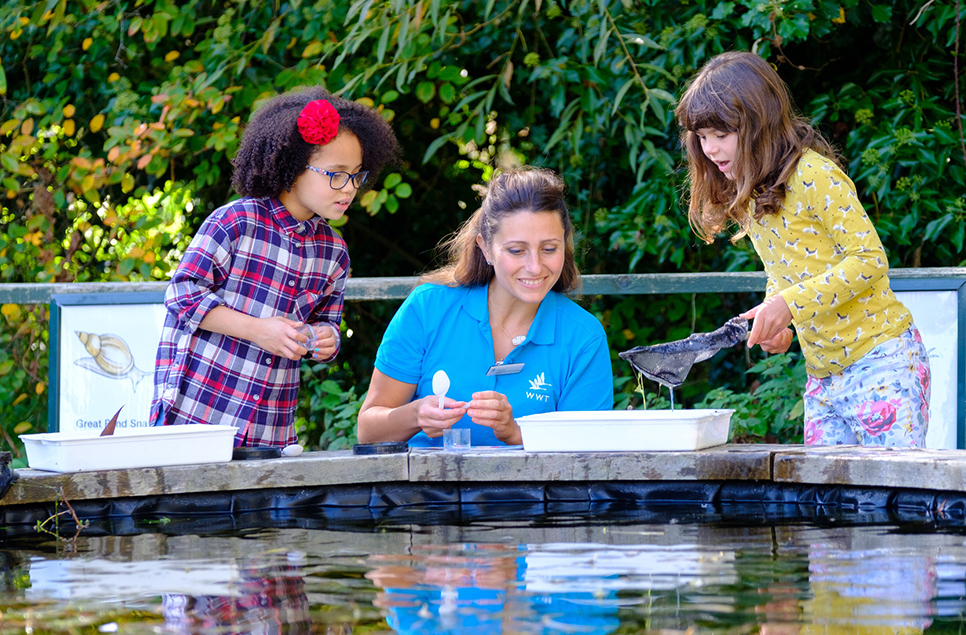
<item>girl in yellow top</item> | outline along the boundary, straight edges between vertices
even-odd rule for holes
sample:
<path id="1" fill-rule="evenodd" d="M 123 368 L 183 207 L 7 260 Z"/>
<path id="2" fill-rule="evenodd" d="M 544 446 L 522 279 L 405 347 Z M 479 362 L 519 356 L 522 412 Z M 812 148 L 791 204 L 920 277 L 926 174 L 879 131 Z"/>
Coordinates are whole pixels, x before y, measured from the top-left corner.
<path id="1" fill-rule="evenodd" d="M 930 374 L 928 356 L 908 310 L 895 297 L 889 285 L 887 257 L 875 229 L 858 200 L 853 182 L 840 168 L 827 141 L 793 110 L 787 88 L 770 64 L 753 53 L 731 52 L 714 57 L 695 76 L 676 109 L 688 158 L 691 194 L 689 219 L 697 234 L 708 242 L 731 225 L 739 228 L 733 240 L 749 235 L 769 278 L 765 302 L 741 315 L 754 321 L 747 343 L 773 353 L 787 351 L 793 339 L 792 324 L 805 357 L 808 373 L 805 397 L 805 443 L 823 445 L 852 444 L 923 447 L 929 419 Z"/>

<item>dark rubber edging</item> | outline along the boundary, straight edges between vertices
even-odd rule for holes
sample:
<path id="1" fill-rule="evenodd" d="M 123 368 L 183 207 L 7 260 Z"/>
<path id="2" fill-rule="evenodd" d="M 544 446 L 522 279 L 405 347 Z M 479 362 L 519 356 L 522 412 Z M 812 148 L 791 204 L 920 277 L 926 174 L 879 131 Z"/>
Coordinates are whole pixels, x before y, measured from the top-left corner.
<path id="1" fill-rule="evenodd" d="M 98 532 L 124 534 L 161 526 L 167 531 L 194 533 L 203 528 L 236 528 L 257 518 L 274 526 L 347 527 L 365 531 L 376 523 L 438 524 L 471 522 L 477 519 L 559 520 L 564 514 L 593 521 L 610 515 L 653 518 L 654 522 L 681 521 L 723 521 L 773 523 L 830 517 L 851 523 L 926 522 L 966 528 L 966 493 L 925 490 L 795 485 L 740 481 L 645 481 L 637 482 L 495 483 L 397 483 L 273 489 L 77 501 L 71 505 L 80 519 L 98 525 Z M 34 531 L 35 524 L 65 510 L 63 505 L 43 504 L 4 507 L 0 521 L 2 536 Z M 61 516 L 61 526 L 69 522 L 67 516 Z"/>

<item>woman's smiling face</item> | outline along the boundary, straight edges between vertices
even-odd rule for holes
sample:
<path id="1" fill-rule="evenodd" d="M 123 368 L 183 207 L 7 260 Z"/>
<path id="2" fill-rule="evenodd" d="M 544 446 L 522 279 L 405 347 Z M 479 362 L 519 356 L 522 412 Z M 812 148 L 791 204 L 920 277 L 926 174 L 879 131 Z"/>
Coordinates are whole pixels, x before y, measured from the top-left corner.
<path id="1" fill-rule="evenodd" d="M 738 136 L 737 132 L 726 132 L 711 128 L 703 128 L 694 132 L 700 141 L 702 150 L 706 157 L 713 162 L 727 179 L 734 179 L 733 163 L 737 154 Z"/>
<path id="2" fill-rule="evenodd" d="M 559 213 L 552 212 L 516 212 L 503 218 L 489 245 L 485 244 L 481 236 L 477 236 L 477 243 L 494 269 L 495 278 L 490 286 L 492 292 L 500 295 L 506 300 L 539 304 L 560 278 L 565 258 L 565 232 Z"/>

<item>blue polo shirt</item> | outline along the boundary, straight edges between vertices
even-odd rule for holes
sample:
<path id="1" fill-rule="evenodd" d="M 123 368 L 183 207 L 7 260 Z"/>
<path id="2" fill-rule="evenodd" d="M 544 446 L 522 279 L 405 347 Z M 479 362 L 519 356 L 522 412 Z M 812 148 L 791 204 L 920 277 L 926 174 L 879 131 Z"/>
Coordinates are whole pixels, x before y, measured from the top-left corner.
<path id="1" fill-rule="evenodd" d="M 613 376 L 605 332 L 599 321 L 562 294 L 551 292 L 542 301 L 525 341 L 512 350 L 504 361 L 504 365 L 524 363 L 521 373 L 487 376 L 487 371 L 496 363 L 488 312 L 486 286 L 452 288 L 433 284 L 423 284 L 410 294 L 389 324 L 376 356 L 375 368 L 399 382 L 417 385 L 413 401 L 433 394 L 432 377 L 439 370 L 444 370 L 452 381 L 446 397 L 468 402 L 475 392 L 490 390 L 506 395 L 516 417 L 553 411 L 608 410 L 613 409 Z M 454 427 L 471 428 L 471 443 L 476 446 L 502 445 L 491 428 L 475 424 L 465 415 Z M 442 447 L 442 438 L 431 439 L 421 431 L 408 442 L 413 447 Z"/>
<path id="2" fill-rule="evenodd" d="M 509 571 L 499 564 L 505 563 L 506 553 L 483 547 L 476 557 L 463 564 L 447 563 L 448 567 L 463 568 L 472 573 L 474 586 L 443 587 L 437 582 L 423 581 L 406 588 L 385 587 L 388 625 L 399 635 L 439 633 L 483 635 L 504 633 L 509 622 L 512 631 L 548 635 L 572 632 L 584 635 L 606 635 L 620 627 L 616 603 L 618 592 L 611 588 L 601 593 L 567 590 L 570 580 L 556 581 L 554 585 L 562 590 L 551 592 L 527 591 L 527 555 L 516 557 L 515 579 L 504 579 L 502 585 L 492 578 L 486 588 L 475 586 L 476 571 L 491 575 L 496 571 Z M 577 586 L 598 586 L 604 588 L 617 577 L 603 572 L 599 578 L 577 578 Z M 471 543 L 463 545 L 463 556 L 471 556 L 480 546 Z M 445 614 L 441 608 L 450 600 L 455 611 Z M 411 571 L 417 574 L 422 572 L 417 564 Z M 527 545 L 517 545 L 519 551 L 527 551 Z M 514 545 L 504 545 L 509 551 Z"/>

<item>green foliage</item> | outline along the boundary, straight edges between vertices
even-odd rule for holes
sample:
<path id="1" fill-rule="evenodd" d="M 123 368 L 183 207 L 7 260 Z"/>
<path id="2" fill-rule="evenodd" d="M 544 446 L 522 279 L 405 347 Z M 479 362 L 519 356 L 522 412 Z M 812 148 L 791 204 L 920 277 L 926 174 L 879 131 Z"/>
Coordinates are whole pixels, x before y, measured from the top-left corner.
<path id="1" fill-rule="evenodd" d="M 318 84 L 379 109 L 396 130 L 405 149 L 405 163 L 359 197 L 363 213 L 352 213 L 339 225 L 350 246 L 355 276 L 411 275 L 430 267 L 434 246 L 476 207 L 474 187 L 499 167 L 527 162 L 556 169 L 567 179 L 581 269 L 593 273 L 752 270 L 760 265 L 747 242 L 702 246 L 688 227 L 683 200 L 684 172 L 672 107 L 687 78 L 710 57 L 726 50 L 754 50 L 775 64 L 800 106 L 840 148 L 862 199 L 876 223 L 894 266 L 953 266 L 965 263 L 966 191 L 961 121 L 956 119 L 952 48 L 956 33 L 954 3 L 787 0 L 685 1 L 551 0 L 431 0 L 280 2 L 122 0 L 114 3 L 10 0 L 0 18 L 0 254 L 0 282 L 164 280 L 206 214 L 230 199 L 231 160 L 248 117 L 263 99 L 300 85 Z M 705 331 L 753 304 L 709 296 L 595 301 L 592 308 L 604 321 L 613 350 L 675 338 L 690 327 Z M 22 422 L 43 427 L 46 320 L 23 322 L 6 318 L 1 337 L 13 344 L 0 360 L 0 418 L 7 436 Z M 336 398 L 319 385 L 328 380 L 362 393 L 389 308 L 349 307 L 345 325 L 359 335 L 347 341 L 338 363 L 310 372 L 303 384 L 311 398 L 298 409 L 308 437 L 330 446 L 348 436 L 324 436 L 309 425 Z M 713 385 L 747 393 L 743 371 L 760 359 L 724 355 L 682 390 L 682 400 L 693 404 Z M 625 364 L 614 362 L 619 377 L 630 377 Z M 329 421 L 351 431 L 341 414 Z M 634 395 L 625 381 L 621 394 Z"/>
<path id="2" fill-rule="evenodd" d="M 750 375 L 758 375 L 749 391 L 736 391 L 726 388 L 712 388 L 696 408 L 734 409 L 730 439 L 735 442 L 745 442 L 754 441 L 803 443 L 803 416 L 804 410 L 803 395 L 806 378 L 804 359 L 798 354 L 790 352 L 772 356 L 756 364 L 746 372 Z"/>
<path id="3" fill-rule="evenodd" d="M 15 435 L 45 431 L 46 412 L 46 363 L 41 368 L 41 360 L 46 361 L 41 355 L 35 354 L 33 350 L 46 351 L 45 334 L 43 327 L 47 321 L 46 307 L 8 304 L 0 307 L 2 326 L 0 333 L 0 391 L 0 412 L 4 417 L 0 430 L 4 449 L 12 452 L 12 467 L 26 467 L 26 460 L 22 445 L 15 441 Z"/>
<path id="4" fill-rule="evenodd" d="M 660 389 L 655 393 L 639 386 L 634 388 L 634 394 L 627 391 L 631 381 L 631 377 L 621 376 L 614 379 L 615 398 L 615 410 L 639 409 L 662 410 L 671 409 L 670 396 L 665 389 Z M 675 409 L 679 409 L 681 405 L 675 402 Z"/>
<path id="5" fill-rule="evenodd" d="M 349 449 L 357 442 L 356 431 L 356 420 L 365 395 L 357 396 L 355 385 L 344 391 L 337 382 L 331 379 L 317 380 L 326 368 L 324 364 L 312 364 L 305 362 L 302 369 L 302 386 L 299 397 L 302 406 L 300 410 L 307 413 L 296 418 L 296 431 L 302 444 L 325 450 Z"/>

